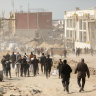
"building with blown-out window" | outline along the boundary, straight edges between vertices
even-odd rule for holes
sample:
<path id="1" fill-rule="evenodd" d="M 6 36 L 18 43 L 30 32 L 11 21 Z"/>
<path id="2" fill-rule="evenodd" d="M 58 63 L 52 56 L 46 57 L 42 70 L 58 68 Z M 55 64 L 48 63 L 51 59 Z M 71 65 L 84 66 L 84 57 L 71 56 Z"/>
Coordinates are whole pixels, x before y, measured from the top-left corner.
<path id="1" fill-rule="evenodd" d="M 96 9 L 80 10 L 79 11 L 79 7 L 78 9 L 77 7 L 75 11 L 66 11 L 64 15 L 64 20 L 65 26 L 64 24 L 65 29 L 64 32 L 65 30 L 64 38 L 65 36 L 64 43 L 65 44 L 67 48 L 91 48 L 96 49 Z"/>

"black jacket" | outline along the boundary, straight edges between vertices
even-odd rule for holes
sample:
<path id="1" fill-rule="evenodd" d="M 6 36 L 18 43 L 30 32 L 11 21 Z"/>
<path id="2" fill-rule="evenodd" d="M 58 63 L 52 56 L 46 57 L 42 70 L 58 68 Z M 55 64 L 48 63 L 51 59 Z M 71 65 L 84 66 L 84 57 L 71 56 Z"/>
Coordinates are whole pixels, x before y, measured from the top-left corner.
<path id="1" fill-rule="evenodd" d="M 52 67 L 53 63 L 51 58 L 47 58 L 45 63 L 45 67 L 48 68 Z"/>
<path id="2" fill-rule="evenodd" d="M 45 64 L 46 60 L 46 57 L 45 56 L 41 56 L 40 61 L 41 64 Z"/>
<path id="3" fill-rule="evenodd" d="M 60 71 L 61 71 L 63 64 L 62 60 L 61 62 L 58 63 L 57 69 Z"/>
<path id="4" fill-rule="evenodd" d="M 13 54 L 11 56 L 11 61 L 14 62 L 16 61 L 16 56 L 17 55 Z"/>
<path id="5" fill-rule="evenodd" d="M 65 78 L 70 78 L 70 74 L 72 71 L 71 67 L 67 64 L 63 64 L 61 71 L 61 77 L 63 78 L 67 77 Z"/>
<path id="6" fill-rule="evenodd" d="M 10 64 L 12 63 L 10 61 L 6 61 L 5 63 L 6 65 L 6 69 L 10 70 L 11 68 Z"/>
<path id="7" fill-rule="evenodd" d="M 35 58 L 36 59 L 34 59 L 30 62 L 32 63 L 34 68 L 37 68 L 38 66 L 39 60 Z"/>

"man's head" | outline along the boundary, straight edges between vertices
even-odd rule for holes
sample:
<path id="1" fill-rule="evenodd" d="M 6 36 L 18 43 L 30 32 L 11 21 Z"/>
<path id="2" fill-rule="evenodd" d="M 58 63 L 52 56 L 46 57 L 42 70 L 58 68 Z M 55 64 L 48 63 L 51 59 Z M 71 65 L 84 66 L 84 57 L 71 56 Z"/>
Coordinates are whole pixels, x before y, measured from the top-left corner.
<path id="1" fill-rule="evenodd" d="M 47 57 L 49 58 L 50 56 L 48 53 Z"/>
<path id="2" fill-rule="evenodd" d="M 41 54 L 44 55 L 44 53 Z"/>
<path id="3" fill-rule="evenodd" d="M 4 54 L 3 58 L 7 57 L 5 56 Z"/>
<path id="4" fill-rule="evenodd" d="M 11 53 L 14 54 L 14 53 L 15 52 Z"/>
<path id="5" fill-rule="evenodd" d="M 84 58 L 82 58 L 81 61 L 82 62 L 84 63 Z"/>
<path id="6" fill-rule="evenodd" d="M 60 58 L 59 61 L 62 61 Z"/>
<path id="7" fill-rule="evenodd" d="M 34 55 L 35 60 L 36 59 L 36 55 Z"/>
<path id="8" fill-rule="evenodd" d="M 33 52 L 30 53 L 33 55 Z"/>
<path id="9" fill-rule="evenodd" d="M 26 56 L 24 56 L 24 59 L 26 59 Z"/>
<path id="10" fill-rule="evenodd" d="M 19 52 L 16 53 L 19 54 Z"/>
<path id="11" fill-rule="evenodd" d="M 67 60 L 64 60 L 63 63 L 66 64 L 67 64 Z"/>

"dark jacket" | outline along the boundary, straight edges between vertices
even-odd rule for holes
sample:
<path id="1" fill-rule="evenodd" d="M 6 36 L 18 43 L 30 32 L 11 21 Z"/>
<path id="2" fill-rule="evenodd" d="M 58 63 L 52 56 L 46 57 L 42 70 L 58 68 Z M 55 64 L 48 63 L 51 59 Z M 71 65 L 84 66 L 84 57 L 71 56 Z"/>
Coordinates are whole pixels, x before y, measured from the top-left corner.
<path id="1" fill-rule="evenodd" d="M 41 64 L 45 64 L 46 60 L 46 56 L 41 56 L 40 61 Z"/>
<path id="2" fill-rule="evenodd" d="M 3 67 L 6 67 L 6 63 L 5 65 L 6 62 L 6 59 L 4 58 L 2 58 L 1 62 Z"/>
<path id="3" fill-rule="evenodd" d="M 86 77 L 86 73 L 87 74 L 89 78 L 90 76 L 90 74 L 87 64 L 86 64 L 82 62 L 80 62 L 79 64 L 78 62 L 76 69 L 75 70 L 75 74 L 78 73 L 78 75 L 76 76 L 81 77 Z"/>
<path id="4" fill-rule="evenodd" d="M 10 55 L 8 53 L 5 57 L 8 62 L 10 59 Z"/>
<path id="5" fill-rule="evenodd" d="M 47 68 L 51 68 L 53 64 L 52 59 L 51 58 L 47 58 L 46 60 L 45 67 Z"/>
<path id="6" fill-rule="evenodd" d="M 16 56 L 17 55 L 13 54 L 11 56 L 11 61 L 14 62 L 16 61 Z"/>
<path id="7" fill-rule="evenodd" d="M 11 65 L 10 67 L 11 62 L 10 61 L 6 61 L 5 63 L 6 65 L 6 69 L 9 70 L 11 69 Z"/>
<path id="8" fill-rule="evenodd" d="M 61 78 L 66 78 L 64 77 L 69 78 L 70 78 L 70 74 L 72 71 L 71 67 L 67 64 L 63 64 L 61 71 Z"/>
<path id="9" fill-rule="evenodd" d="M 63 64 L 63 62 L 61 60 L 58 64 L 57 68 L 60 72 L 61 71 Z"/>
<path id="10" fill-rule="evenodd" d="M 22 61 L 19 61 L 20 59 L 17 61 L 21 62 L 21 69 L 25 68 L 26 70 L 27 66 L 27 62 L 25 58 L 24 58 L 22 59 L 20 60 Z"/>
<path id="11" fill-rule="evenodd" d="M 20 54 L 16 54 L 16 62 L 18 62 L 18 61 L 21 57 L 21 55 Z"/>
<path id="12" fill-rule="evenodd" d="M 34 68 L 37 68 L 38 66 L 39 60 L 35 58 L 30 62 L 32 63 Z"/>

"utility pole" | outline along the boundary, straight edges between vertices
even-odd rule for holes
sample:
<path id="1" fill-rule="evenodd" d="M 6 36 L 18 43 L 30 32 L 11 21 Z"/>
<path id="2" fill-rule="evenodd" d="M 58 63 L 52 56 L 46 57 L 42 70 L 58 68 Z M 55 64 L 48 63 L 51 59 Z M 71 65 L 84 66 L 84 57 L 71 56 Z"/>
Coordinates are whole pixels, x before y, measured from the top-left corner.
<path id="1" fill-rule="evenodd" d="M 27 2 L 28 6 L 28 8 L 27 19 L 27 24 L 28 32 L 29 34 L 29 0 L 28 0 L 28 4 Z"/>
<path id="2" fill-rule="evenodd" d="M 39 28 L 39 10 L 41 9 L 29 9 L 36 12 L 37 18 L 37 23 L 36 21 L 37 25 L 37 31 Z"/>
<path id="3" fill-rule="evenodd" d="M 1 22 L 2 28 L 2 40 L 4 41 L 5 40 L 4 31 L 4 22 L 3 18 L 4 20 L 5 11 L 3 9 L 2 14 L 2 18 Z"/>
<path id="4" fill-rule="evenodd" d="M 16 18 L 14 18 L 15 12 L 15 8 L 14 10 L 15 3 L 14 5 L 14 0 L 11 1 L 12 7 L 12 12 L 11 16 L 13 16 L 9 19 L 12 19 L 10 21 L 11 25 L 12 29 L 11 27 L 13 38 L 14 38 L 15 31 L 15 27 L 14 23 L 15 25 L 15 20 L 12 20 Z"/>
<path id="5" fill-rule="evenodd" d="M 12 5 L 12 7 L 13 11 L 12 9 L 13 13 L 14 13 L 14 0 L 11 1 Z"/>

